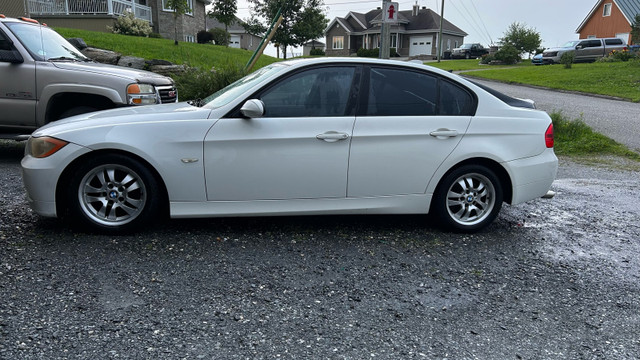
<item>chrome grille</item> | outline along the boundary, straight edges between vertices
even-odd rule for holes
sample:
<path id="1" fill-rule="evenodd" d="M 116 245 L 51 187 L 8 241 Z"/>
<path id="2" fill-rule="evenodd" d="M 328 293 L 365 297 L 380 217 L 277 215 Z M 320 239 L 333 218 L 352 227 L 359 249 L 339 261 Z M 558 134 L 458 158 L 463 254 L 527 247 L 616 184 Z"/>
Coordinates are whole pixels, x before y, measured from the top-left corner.
<path id="1" fill-rule="evenodd" d="M 171 86 L 157 86 L 158 95 L 159 95 L 161 103 L 170 103 L 177 102 L 178 100 L 178 95 L 177 90 L 175 87 Z"/>

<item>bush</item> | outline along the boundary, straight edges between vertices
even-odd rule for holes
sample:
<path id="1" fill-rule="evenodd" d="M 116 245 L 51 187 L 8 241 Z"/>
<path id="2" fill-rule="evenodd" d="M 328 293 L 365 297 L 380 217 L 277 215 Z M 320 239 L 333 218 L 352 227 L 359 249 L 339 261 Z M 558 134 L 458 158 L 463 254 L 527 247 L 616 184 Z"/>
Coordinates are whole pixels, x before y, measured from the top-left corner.
<path id="1" fill-rule="evenodd" d="M 150 25 L 147 21 L 140 19 L 135 18 L 135 15 L 131 11 L 127 11 L 124 15 L 119 16 L 114 23 L 113 27 L 108 27 L 109 30 L 116 34 L 128 35 L 144 37 L 148 37 L 152 33 L 152 29 Z"/>
<path id="2" fill-rule="evenodd" d="M 210 31 L 202 30 L 198 32 L 196 37 L 197 39 L 197 43 L 202 44 L 211 43 L 213 39 L 213 36 Z"/>
<path id="3" fill-rule="evenodd" d="M 363 57 L 378 58 L 379 56 L 379 48 L 373 49 L 367 49 L 361 48 L 357 50 L 357 56 L 359 57 Z M 395 48 L 390 48 L 390 57 L 395 57 L 399 56 L 397 53 Z"/>
<path id="4" fill-rule="evenodd" d="M 313 56 L 324 56 L 325 54 L 325 52 L 321 49 L 317 49 L 315 48 L 310 50 L 310 55 Z"/>
<path id="5" fill-rule="evenodd" d="M 560 63 L 563 64 L 565 69 L 571 69 L 573 62 L 574 64 L 575 58 L 575 54 L 573 51 L 564 52 L 560 59 Z"/>
<path id="6" fill-rule="evenodd" d="M 161 39 L 163 38 L 161 34 L 157 33 L 152 33 L 154 32 L 150 33 L 148 37 L 151 38 L 156 38 Z"/>
<path id="7" fill-rule="evenodd" d="M 600 62 L 623 62 L 640 58 L 637 52 L 630 51 L 626 47 L 622 50 L 613 50 L 606 56 L 598 60 Z"/>
<path id="8" fill-rule="evenodd" d="M 221 28 L 214 28 L 209 30 L 210 34 L 211 32 L 213 42 L 217 45 L 226 46 L 228 46 L 230 42 L 230 35 L 228 32 Z"/>
<path id="9" fill-rule="evenodd" d="M 517 63 L 520 59 L 519 52 L 514 46 L 509 44 L 504 44 L 494 55 L 495 59 L 505 64 L 513 64 Z"/>
<path id="10" fill-rule="evenodd" d="M 236 64 L 229 64 L 219 69 L 208 71 L 201 70 L 197 68 L 191 68 L 181 75 L 174 75 L 173 77 L 177 84 L 180 101 L 195 100 L 203 99 L 246 75 L 244 67 Z"/>
<path id="11" fill-rule="evenodd" d="M 480 61 L 481 64 L 490 64 L 494 59 L 495 61 L 495 56 L 491 54 L 484 54 L 486 55 L 482 55 Z"/>

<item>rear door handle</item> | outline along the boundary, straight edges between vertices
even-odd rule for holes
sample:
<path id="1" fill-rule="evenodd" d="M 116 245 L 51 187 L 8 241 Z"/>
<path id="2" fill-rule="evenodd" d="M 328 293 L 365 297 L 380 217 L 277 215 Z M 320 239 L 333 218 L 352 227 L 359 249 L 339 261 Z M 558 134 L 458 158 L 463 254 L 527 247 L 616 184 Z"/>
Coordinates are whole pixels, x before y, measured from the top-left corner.
<path id="1" fill-rule="evenodd" d="M 327 142 L 335 142 L 346 139 L 350 136 L 346 133 L 339 132 L 333 131 L 327 131 L 327 132 L 320 134 L 316 135 L 316 139 L 323 140 Z"/>
<path id="2" fill-rule="evenodd" d="M 430 132 L 430 135 L 441 139 L 447 138 L 454 137 L 458 136 L 459 134 L 456 130 L 442 129 L 438 129 L 438 130 Z"/>

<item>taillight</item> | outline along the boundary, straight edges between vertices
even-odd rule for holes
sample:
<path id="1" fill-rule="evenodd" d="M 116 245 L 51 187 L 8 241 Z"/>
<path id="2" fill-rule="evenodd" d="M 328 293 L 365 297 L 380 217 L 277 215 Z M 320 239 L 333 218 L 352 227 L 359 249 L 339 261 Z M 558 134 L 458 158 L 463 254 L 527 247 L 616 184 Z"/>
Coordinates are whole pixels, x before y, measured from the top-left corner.
<path id="1" fill-rule="evenodd" d="M 545 143 L 547 148 L 553 148 L 554 146 L 554 139 L 553 124 L 550 124 L 545 133 Z"/>

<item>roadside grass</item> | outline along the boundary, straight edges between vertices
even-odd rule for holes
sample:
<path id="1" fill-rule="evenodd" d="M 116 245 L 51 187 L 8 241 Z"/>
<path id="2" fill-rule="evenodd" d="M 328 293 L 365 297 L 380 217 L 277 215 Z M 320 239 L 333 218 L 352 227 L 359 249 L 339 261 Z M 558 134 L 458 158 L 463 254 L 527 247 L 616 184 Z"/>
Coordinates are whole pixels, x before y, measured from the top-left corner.
<path id="1" fill-rule="evenodd" d="M 560 112 L 554 112 L 550 114 L 553 122 L 555 143 L 554 150 L 558 156 L 566 156 L 580 162 L 592 164 L 620 167 L 630 170 L 640 170 L 640 153 L 632 151 L 624 145 L 619 143 L 614 140 L 594 131 L 585 123 L 580 119 L 570 119 Z"/>
<path id="2" fill-rule="evenodd" d="M 114 51 L 124 55 L 140 57 L 148 60 L 155 59 L 167 60 L 176 64 L 184 64 L 206 70 L 217 67 L 232 65 L 237 66 L 244 66 L 249 60 L 253 52 L 245 50 L 214 45 L 180 42 L 178 46 L 174 45 L 174 40 L 166 39 L 148 38 L 64 28 L 55 28 L 56 31 L 66 38 L 78 37 L 83 39 L 89 46 Z M 269 56 L 262 55 L 255 66 L 254 70 L 280 60 Z"/>
<path id="3" fill-rule="evenodd" d="M 448 71 L 456 71 L 479 70 L 483 70 L 511 68 L 533 66 L 530 60 L 524 60 L 520 63 L 513 65 L 494 65 L 480 64 L 480 59 L 470 59 L 468 60 L 464 59 L 457 60 L 443 60 L 439 63 L 437 62 L 427 62 L 424 64 Z"/>
<path id="4" fill-rule="evenodd" d="M 627 62 L 602 62 L 573 64 L 572 69 L 566 69 L 561 65 L 529 66 L 495 69 L 490 69 L 483 71 L 464 72 L 464 76 L 483 78 L 501 81 L 509 83 L 519 83 L 540 86 L 549 88 L 612 96 L 640 103 L 640 61 L 629 61 Z"/>

